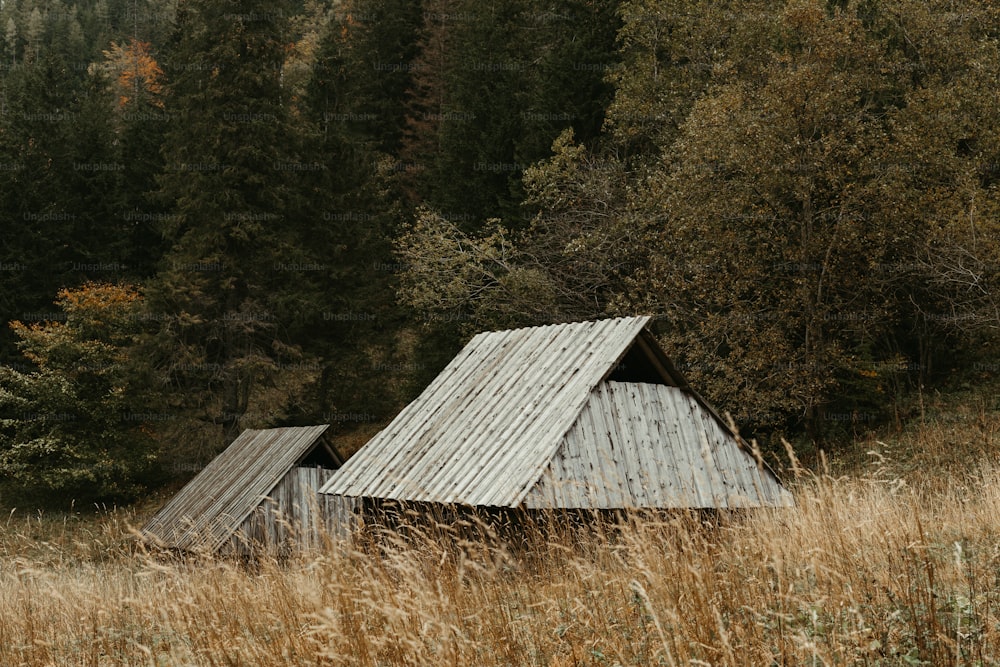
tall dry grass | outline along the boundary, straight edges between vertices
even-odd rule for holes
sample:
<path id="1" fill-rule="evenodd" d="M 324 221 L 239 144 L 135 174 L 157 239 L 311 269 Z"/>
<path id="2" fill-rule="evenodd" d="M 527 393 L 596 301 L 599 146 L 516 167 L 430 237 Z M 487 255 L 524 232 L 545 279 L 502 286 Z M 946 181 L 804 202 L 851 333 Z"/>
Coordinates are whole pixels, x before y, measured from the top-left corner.
<path id="1" fill-rule="evenodd" d="M 545 534 L 532 527 L 531 548 L 506 546 L 501 538 L 468 539 L 449 528 L 418 522 L 404 534 L 386 533 L 353 548 L 332 548 L 287 563 L 263 562 L 251 566 L 223 561 L 165 562 L 130 550 L 124 523 L 134 520 L 127 512 L 112 512 L 97 521 L 44 525 L 45 517 L 10 517 L 0 540 L 0 665 L 848 665 L 989 665 L 1000 652 L 1000 468 L 991 464 L 954 482 L 918 488 L 877 475 L 850 478 L 808 477 L 797 483 L 795 509 L 759 512 L 707 525 L 700 516 L 632 517 L 624 527 L 581 531 L 568 528 Z"/>

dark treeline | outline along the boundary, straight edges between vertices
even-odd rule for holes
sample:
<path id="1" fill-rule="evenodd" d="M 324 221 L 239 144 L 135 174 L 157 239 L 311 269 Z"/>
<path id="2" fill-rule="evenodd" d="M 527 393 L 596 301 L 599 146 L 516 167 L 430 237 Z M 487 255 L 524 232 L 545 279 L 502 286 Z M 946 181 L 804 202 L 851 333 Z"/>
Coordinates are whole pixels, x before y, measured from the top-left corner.
<path id="1" fill-rule="evenodd" d="M 906 393 L 942 380 L 953 367 L 988 374 L 997 325 L 998 215 L 1000 16 L 988 3 L 903 0 L 762 2 L 590 1 L 355 0 L 340 2 L 181 0 L 177 3 L 7 0 L 0 8 L 0 319 L 11 324 L 0 335 L 0 475 L 20 493 L 35 489 L 40 498 L 127 498 L 170 477 L 188 475 L 245 428 L 328 422 L 340 432 L 369 432 L 415 394 L 475 330 L 643 312 L 654 314 L 663 344 L 694 383 L 748 431 L 799 435 L 805 443 L 903 418 Z"/>

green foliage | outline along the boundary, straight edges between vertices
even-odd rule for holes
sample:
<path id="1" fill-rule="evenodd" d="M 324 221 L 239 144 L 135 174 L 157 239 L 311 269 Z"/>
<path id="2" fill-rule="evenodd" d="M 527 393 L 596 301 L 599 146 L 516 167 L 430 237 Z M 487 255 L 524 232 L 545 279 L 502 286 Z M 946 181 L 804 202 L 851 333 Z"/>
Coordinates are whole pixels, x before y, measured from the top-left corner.
<path id="1" fill-rule="evenodd" d="M 339 5 L 322 42 L 313 78 L 311 94 L 313 98 L 322 98 L 325 110 L 324 121 L 328 128 L 337 128 L 339 133 L 363 142 L 368 148 L 392 155 L 399 150 L 405 132 L 408 94 L 413 85 L 413 62 L 418 55 L 417 32 L 421 22 L 421 3 L 404 0 L 353 0 Z"/>
<path id="2" fill-rule="evenodd" d="M 38 370 L 23 373 L 8 367 L 0 367 L 0 477 L 16 490 L 16 496 L 59 498 L 61 502 L 134 499 L 153 472 L 155 444 L 149 426 L 149 414 L 142 409 L 143 388 L 137 384 L 130 347 L 139 327 L 142 303 L 137 290 L 128 286 L 89 284 L 79 289 L 61 291 L 57 303 L 66 319 L 28 325 L 16 322 L 11 325 L 19 340 L 19 348 Z"/>
<path id="3" fill-rule="evenodd" d="M 523 235 L 522 250 L 534 270 L 547 276 L 557 294 L 549 319 L 593 319 L 613 313 L 616 300 L 625 287 L 624 281 L 644 254 L 633 222 L 626 208 L 628 176 L 625 165 L 614 153 L 597 154 L 574 142 L 574 133 L 567 129 L 553 142 L 550 158 L 540 161 L 525 171 L 524 182 L 526 191 L 525 210 L 532 215 L 530 225 Z"/>
<path id="4" fill-rule="evenodd" d="M 303 152 L 323 168 L 301 176 L 308 203 L 305 215 L 310 231 L 305 243 L 317 253 L 317 260 L 326 270 L 303 275 L 314 295 L 303 312 L 311 312 L 310 327 L 301 336 L 303 348 L 324 361 L 319 379 L 297 411 L 296 419 L 331 421 L 334 429 L 345 430 L 358 427 L 360 422 L 385 420 L 399 407 L 401 390 L 415 364 L 408 356 L 413 336 L 407 333 L 408 322 L 395 300 L 396 266 L 390 247 L 401 220 L 407 216 L 404 172 L 398 170 L 396 154 L 402 142 L 414 69 L 409 66 L 416 50 L 414 32 L 420 18 L 419 4 L 392 2 L 359 2 L 339 6 L 319 39 L 315 64 L 305 88 L 298 131 L 305 136 Z"/>
<path id="5" fill-rule="evenodd" d="M 698 386 L 749 424 L 778 426 L 801 419 L 817 436 L 825 420 L 844 421 L 846 404 L 837 399 L 851 385 L 853 398 L 867 394 L 876 398 L 865 410 L 881 413 L 887 401 L 874 390 L 881 379 L 870 368 L 933 347 L 933 337 L 914 342 L 909 326 L 920 321 L 939 331 L 958 323 L 968 330 L 995 320 L 986 307 L 994 299 L 991 277 L 996 255 L 987 239 L 997 191 L 973 176 L 995 151 L 991 128 L 996 126 L 992 108 L 973 101 L 959 82 L 966 75 L 987 85 L 997 73 L 996 45 L 966 24 L 961 55 L 946 47 L 939 26 L 923 6 L 901 1 L 862 13 L 855 2 L 831 12 L 820 2 L 802 1 L 768 15 L 759 54 L 726 53 L 732 61 L 693 104 L 676 136 L 640 187 L 635 202 L 651 252 L 649 267 L 635 273 L 630 304 L 662 313 L 671 324 L 665 342 Z M 959 201 L 974 202 L 975 216 L 966 216 Z M 940 311 L 943 307 L 976 314 L 978 319 Z M 896 45 L 893 36 L 906 32 L 906 49 Z M 961 147 L 974 126 L 972 151 Z M 948 228 L 946 242 L 937 229 Z M 731 71 L 755 73 L 733 77 Z"/>
<path id="6" fill-rule="evenodd" d="M 614 2 L 578 2 L 539 3 L 528 0 L 489 5 L 467 0 L 431 4 L 424 36 L 425 44 L 433 48 L 435 71 L 423 76 L 430 80 L 418 110 L 423 132 L 435 139 L 416 156 L 418 168 L 427 171 L 421 187 L 422 202 L 472 231 L 484 220 L 501 217 L 513 228 L 523 227 L 521 178 L 526 167 L 547 156 L 552 141 L 566 128 L 573 128 L 583 141 L 595 140 L 612 92 L 604 77 L 615 67 L 614 38 Z"/>
<path id="7" fill-rule="evenodd" d="M 119 211 L 124 165 L 116 145 L 110 98 L 99 77 L 73 68 L 70 62 L 55 54 L 43 53 L 30 65 L 19 64 L 5 79 L 6 101 L 16 111 L 0 116 L 0 238 L 3 250 L 0 259 L 6 269 L 0 272 L 0 314 L 4 322 L 43 312 L 57 289 L 92 279 L 133 278 L 129 263 L 128 224 Z M 0 357 L 10 360 L 17 357 L 13 342 L 6 334 Z"/>
<path id="8" fill-rule="evenodd" d="M 138 281 L 148 287 L 140 351 L 143 379 L 172 419 L 156 425 L 174 460 L 206 459 L 243 427 L 329 420 L 349 430 L 344 414 L 381 422 L 434 374 L 467 334 L 483 329 L 646 312 L 658 315 L 665 347 L 709 397 L 748 426 L 807 431 L 805 440 L 862 428 L 893 417 L 908 387 L 927 385 L 995 344 L 1000 292 L 1000 139 L 998 10 L 985 3 L 905 0 L 722 0 L 525 0 L 496 4 L 451 0 L 277 3 L 192 0 L 180 4 L 125 0 L 16 0 L 0 7 L 0 320 L 38 321 L 58 289 L 96 279 Z M 3 372 L 22 395 L 57 404 L 64 384 L 27 385 L 27 366 Z M 13 330 L 4 330 L 0 360 L 22 365 Z"/>
<path id="9" fill-rule="evenodd" d="M 515 248 L 510 231 L 501 226 L 498 220 L 492 220 L 480 235 L 469 235 L 441 215 L 425 209 L 419 211 L 415 222 L 406 228 L 396 244 L 397 256 L 406 269 L 401 280 L 399 295 L 406 304 L 433 320 L 458 323 L 463 330 L 516 326 L 546 318 L 551 311 L 555 295 L 546 275 L 523 265 L 523 255 Z"/>
<path id="10" fill-rule="evenodd" d="M 621 66 L 609 72 L 616 93 L 608 109 L 606 129 L 627 159 L 641 162 L 656 157 L 675 140 L 695 101 L 714 84 L 759 77 L 760 60 L 766 57 L 766 48 L 776 40 L 773 17 L 782 3 L 752 0 L 726 0 L 721 2 L 644 0 L 626 0 L 617 8 L 623 24 L 617 36 Z"/>
<path id="11" fill-rule="evenodd" d="M 464 331 L 600 317 L 610 312 L 638 255 L 636 239 L 624 209 L 624 167 L 613 158 L 599 159 L 574 142 L 573 130 L 565 130 L 552 145 L 553 156 L 527 169 L 523 177 L 527 193 L 525 209 L 535 212 L 529 227 L 519 232 L 510 230 L 494 218 L 478 234 L 465 233 L 458 224 L 429 209 L 419 209 L 415 223 L 407 228 L 396 243 L 396 252 L 403 269 L 398 297 L 410 307 L 439 321 L 459 323 Z"/>
<path id="12" fill-rule="evenodd" d="M 929 382 L 935 356 L 943 349 L 986 341 L 997 323 L 997 174 L 996 105 L 980 91 L 996 90 L 1000 61 L 990 27 L 996 25 L 995 11 L 977 5 L 957 14 L 945 3 L 828 3 L 806 0 L 777 5 L 749 0 L 718 3 L 637 0 L 620 6 L 619 57 L 624 66 L 607 69 L 616 90 L 599 147 L 576 144 L 569 133 L 556 138 L 550 158 L 539 160 L 519 175 L 524 208 L 478 234 L 454 215 L 424 212 L 396 247 L 408 268 L 400 295 L 405 302 L 478 327 L 601 316 L 610 313 L 653 312 L 663 321 L 664 343 L 697 385 L 742 423 L 765 428 L 807 427 L 810 436 L 886 421 L 907 382 Z M 431 198 L 439 212 L 499 190 L 477 176 L 453 184 L 452 200 Z M 489 137 L 464 142 L 471 152 L 498 145 Z M 505 53 L 481 39 L 469 54 Z M 466 150 L 446 141 L 440 157 L 450 160 Z M 467 90 L 462 73 L 442 90 Z M 537 81 L 538 68 L 525 66 L 524 82 Z M 468 123 L 484 133 L 491 123 Z M 458 136 L 459 124 L 440 130 Z M 445 171 L 463 173 L 458 161 Z M 498 76 L 495 91 L 507 90 Z"/>
<path id="13" fill-rule="evenodd" d="M 297 189 L 297 175 L 316 167 L 302 160 L 290 125 L 287 98 L 280 81 L 288 27 L 287 7 L 261 2 L 235 6 L 218 0 L 200 0 L 183 5 L 178 17 L 178 38 L 166 71 L 172 82 L 164 103 L 172 121 L 163 145 L 164 171 L 160 177 L 158 199 L 170 212 L 161 228 L 171 245 L 149 290 L 151 309 L 161 317 L 145 343 L 163 386 L 178 388 L 169 392 L 171 407 L 203 425 L 202 433 L 193 437 L 213 444 L 234 439 L 244 427 L 271 423 L 281 418 L 300 389 L 314 377 L 293 337 L 296 295 L 301 293 L 298 276 L 314 264 L 307 225 L 301 224 L 302 193 Z"/>

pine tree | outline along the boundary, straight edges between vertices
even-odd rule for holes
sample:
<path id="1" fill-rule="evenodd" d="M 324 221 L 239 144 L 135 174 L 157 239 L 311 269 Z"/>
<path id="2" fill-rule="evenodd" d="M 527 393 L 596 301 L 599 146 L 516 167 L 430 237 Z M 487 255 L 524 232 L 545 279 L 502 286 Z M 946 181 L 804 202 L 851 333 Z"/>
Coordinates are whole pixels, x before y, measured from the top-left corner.
<path id="1" fill-rule="evenodd" d="M 532 164 L 549 156 L 552 143 L 563 130 L 572 128 L 577 138 L 589 144 L 597 138 L 613 91 L 605 79 L 615 67 L 616 1 L 586 2 L 575 0 L 547 3 L 528 0 L 488 5 L 467 0 L 431 3 L 422 37 L 423 61 L 432 69 L 416 72 L 420 106 L 415 107 L 409 144 L 427 169 L 427 176 L 419 181 L 422 201 L 472 232 L 488 218 L 499 217 L 515 227 L 523 227 L 526 219 L 519 205 L 524 196 L 522 174 Z M 433 133 L 433 139 L 421 138 L 419 133 Z"/>
<path id="2" fill-rule="evenodd" d="M 411 76 L 412 39 L 406 37 L 419 14 L 411 3 L 378 1 L 350 3 L 339 7 L 318 45 L 316 63 L 307 86 L 299 124 L 309 133 L 307 144 L 311 161 L 324 167 L 302 175 L 309 192 L 306 219 L 311 220 L 310 242 L 325 251 L 318 261 L 328 269 L 303 277 L 313 298 L 312 311 L 318 315 L 312 335 L 307 334 L 304 345 L 328 361 L 322 366 L 322 377 L 313 396 L 313 412 L 369 415 L 365 419 L 387 416 L 396 405 L 397 370 L 406 366 L 395 358 L 402 320 L 394 298 L 395 271 L 390 243 L 404 210 L 400 183 L 405 173 L 394 168 L 405 121 Z M 342 426 L 357 426 L 334 418 Z"/>
<path id="3" fill-rule="evenodd" d="M 6 59 L 12 66 L 16 64 L 17 60 L 18 32 L 14 16 L 7 16 L 4 35 L 5 53 Z"/>
<path id="4" fill-rule="evenodd" d="M 72 67 L 58 54 L 44 52 L 33 63 L 20 65 L 6 77 L 8 113 L 0 121 L 0 210 L 0 260 L 10 269 L 0 272 L 0 319 L 8 321 L 46 310 L 52 294 L 61 288 L 88 280 L 111 280 L 129 277 L 124 227 L 116 211 L 124 166 L 118 161 L 109 98 L 100 79 Z M 0 356 L 13 359 L 12 339 L 6 338 Z"/>
<path id="5" fill-rule="evenodd" d="M 309 372 L 292 365 L 300 359 L 288 327 L 303 318 L 296 311 L 296 295 L 309 239 L 301 237 L 294 184 L 307 165 L 299 161 L 289 123 L 287 94 L 280 82 L 287 35 L 288 7 L 260 0 L 243 4 L 221 0 L 189 0 L 178 7 L 177 40 L 164 69 L 173 80 L 165 104 L 172 120 L 163 149 L 165 171 L 160 180 L 159 199 L 173 210 L 163 229 L 172 245 L 150 290 L 150 301 L 162 322 L 150 342 L 152 354 L 179 410 L 203 423 L 208 440 L 231 440 L 248 424 L 270 424 L 281 418 L 297 384 L 308 380 Z"/>
<path id="6" fill-rule="evenodd" d="M 29 493 L 41 502 L 67 504 L 73 501 L 130 500 L 150 481 L 155 459 L 150 413 L 143 408 L 141 387 L 133 373 L 132 343 L 140 322 L 141 298 L 133 287 L 104 284 L 88 284 L 78 289 L 60 291 L 57 303 L 60 313 L 54 321 L 26 324 L 14 321 L 11 325 L 19 340 L 18 346 L 33 366 L 29 373 L 0 365 L 0 478 L 16 487 L 20 498 Z"/>

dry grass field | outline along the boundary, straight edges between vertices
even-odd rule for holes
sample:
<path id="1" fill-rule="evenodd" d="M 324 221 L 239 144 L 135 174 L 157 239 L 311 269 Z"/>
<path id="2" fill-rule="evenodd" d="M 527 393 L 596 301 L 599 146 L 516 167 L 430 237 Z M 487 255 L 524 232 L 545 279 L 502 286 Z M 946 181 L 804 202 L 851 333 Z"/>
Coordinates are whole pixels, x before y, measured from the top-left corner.
<path id="1" fill-rule="evenodd" d="M 711 522 L 697 516 L 633 517 L 623 526 L 543 534 L 529 527 L 531 549 L 508 547 L 500 538 L 467 538 L 447 527 L 413 528 L 405 538 L 386 534 L 353 549 L 333 548 L 282 563 L 264 562 L 249 566 L 223 561 L 168 562 L 134 550 L 127 527 L 143 518 L 130 511 L 107 511 L 93 517 L 12 514 L 0 527 L 0 665 L 247 665 L 991 665 L 1000 653 L 1000 465 L 994 460 L 997 418 L 970 407 L 956 416 L 906 430 L 896 441 L 858 443 L 857 459 L 872 461 L 848 473 L 805 473 L 792 483 L 798 507 Z M 907 457 L 890 458 L 902 447 Z M 975 453 L 962 460 L 955 451 Z"/>

